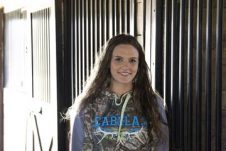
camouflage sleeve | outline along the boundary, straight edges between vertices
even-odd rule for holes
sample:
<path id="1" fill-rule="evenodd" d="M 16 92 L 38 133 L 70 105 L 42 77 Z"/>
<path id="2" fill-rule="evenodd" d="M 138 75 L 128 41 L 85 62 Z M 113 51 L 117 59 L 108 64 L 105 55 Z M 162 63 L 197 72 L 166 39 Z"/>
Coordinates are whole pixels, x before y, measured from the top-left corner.
<path id="1" fill-rule="evenodd" d="M 154 150 L 155 151 L 169 151 L 169 134 L 168 123 L 166 115 L 166 111 L 164 106 L 163 103 L 163 99 L 159 96 L 158 96 L 159 110 L 161 117 L 162 123 L 161 121 L 160 128 L 162 130 L 164 139 L 163 140 L 162 142 L 158 144 Z"/>
<path id="2" fill-rule="evenodd" d="M 84 120 L 83 118 L 84 124 L 84 130 L 83 128 L 84 133 L 83 146 L 83 150 L 86 151 L 93 151 L 94 145 L 92 144 L 94 144 L 92 140 L 92 117 L 90 112 L 88 111 L 90 110 L 86 110 L 84 114 Z"/>
<path id="3" fill-rule="evenodd" d="M 87 121 L 83 113 L 81 113 L 76 116 L 75 115 L 74 121 L 72 133 L 71 146 L 71 151 L 91 151 L 93 147 L 92 147 L 93 145 L 91 144 L 93 144 L 88 134 L 91 133 L 87 128 Z"/>

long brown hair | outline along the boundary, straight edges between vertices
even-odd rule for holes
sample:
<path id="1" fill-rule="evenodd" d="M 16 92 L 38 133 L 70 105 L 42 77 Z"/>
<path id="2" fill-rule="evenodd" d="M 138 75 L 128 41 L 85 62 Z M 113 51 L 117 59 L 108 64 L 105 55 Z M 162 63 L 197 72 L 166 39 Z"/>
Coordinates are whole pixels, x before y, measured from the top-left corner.
<path id="1" fill-rule="evenodd" d="M 84 96 L 81 101 L 80 110 L 81 110 L 94 100 L 95 98 L 99 96 L 102 90 L 107 89 L 110 85 L 110 80 L 111 76 L 110 69 L 110 64 L 112 56 L 113 51 L 116 46 L 120 44 L 127 44 L 131 45 L 136 48 L 139 54 L 139 62 L 137 75 L 135 77 L 133 83 L 133 98 L 136 109 L 138 113 L 146 118 L 148 125 L 148 131 L 150 138 L 153 138 L 152 130 L 154 131 L 156 136 L 161 139 L 162 135 L 161 136 L 160 124 L 161 120 L 160 119 L 160 114 L 158 108 L 158 99 L 156 98 L 156 94 L 153 90 L 151 85 L 151 81 L 149 77 L 149 69 L 147 64 L 145 60 L 145 55 L 143 50 L 136 38 L 130 35 L 120 34 L 110 39 L 103 53 L 103 55 L 99 62 L 99 66 L 95 78 L 91 82 L 89 87 L 86 88 L 87 90 Z"/>

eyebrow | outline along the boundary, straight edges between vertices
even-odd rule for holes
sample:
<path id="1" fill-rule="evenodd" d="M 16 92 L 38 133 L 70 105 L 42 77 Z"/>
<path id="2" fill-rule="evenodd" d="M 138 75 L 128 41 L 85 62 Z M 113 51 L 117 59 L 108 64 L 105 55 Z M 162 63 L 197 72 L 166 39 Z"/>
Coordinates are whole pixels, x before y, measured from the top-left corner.
<path id="1" fill-rule="evenodd" d="M 138 57 L 130 57 L 130 59 L 138 59 Z M 122 57 L 124 56 L 120 56 L 117 55 L 115 56 L 112 57 Z"/>

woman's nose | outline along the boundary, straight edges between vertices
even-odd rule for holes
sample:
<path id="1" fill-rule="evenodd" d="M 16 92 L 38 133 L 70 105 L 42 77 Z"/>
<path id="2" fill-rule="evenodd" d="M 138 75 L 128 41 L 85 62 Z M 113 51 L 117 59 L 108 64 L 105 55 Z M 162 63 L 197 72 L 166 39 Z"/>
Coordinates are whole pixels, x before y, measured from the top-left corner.
<path id="1" fill-rule="evenodd" d="M 127 68 L 129 67 L 129 61 L 124 61 L 122 65 L 122 67 Z"/>

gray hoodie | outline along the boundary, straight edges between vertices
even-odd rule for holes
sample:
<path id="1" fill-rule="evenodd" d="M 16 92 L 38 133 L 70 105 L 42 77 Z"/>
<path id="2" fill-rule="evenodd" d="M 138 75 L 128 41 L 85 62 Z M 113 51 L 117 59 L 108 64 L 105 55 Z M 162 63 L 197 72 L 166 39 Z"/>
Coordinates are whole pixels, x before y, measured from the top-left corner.
<path id="1" fill-rule="evenodd" d="M 72 133 L 71 146 L 71 151 L 138 151 L 169 151 L 169 137 L 168 130 L 167 121 L 164 108 L 162 99 L 158 97 L 160 115 L 162 116 L 163 123 L 161 124 L 161 128 L 164 133 L 166 138 L 165 141 L 156 145 L 152 141 L 151 143 L 148 136 L 147 123 L 144 117 L 137 115 L 135 109 L 132 99 L 132 93 L 128 92 L 120 97 L 113 93 L 108 91 L 104 91 L 99 98 L 96 99 L 91 103 L 82 111 L 80 111 L 78 115 L 75 116 Z"/>

